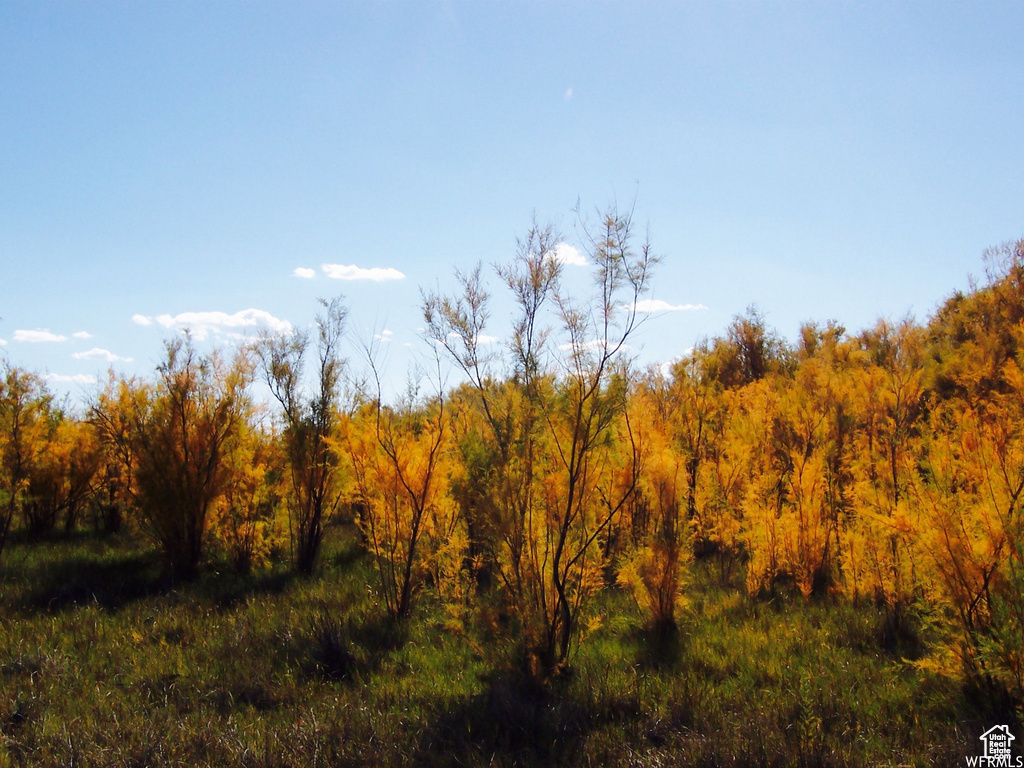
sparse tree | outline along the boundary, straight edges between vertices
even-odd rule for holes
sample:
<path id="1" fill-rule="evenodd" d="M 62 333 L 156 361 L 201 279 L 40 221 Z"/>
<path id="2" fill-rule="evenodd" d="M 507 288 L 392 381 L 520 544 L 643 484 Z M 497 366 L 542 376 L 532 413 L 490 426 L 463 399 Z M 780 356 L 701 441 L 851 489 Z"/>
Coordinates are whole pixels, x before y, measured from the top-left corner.
<path id="1" fill-rule="evenodd" d="M 587 598 L 602 584 L 601 541 L 637 486 L 640 461 L 625 405 L 629 389 L 628 342 L 639 323 L 637 301 L 648 288 L 654 258 L 648 243 L 635 250 L 632 215 L 609 211 L 595 230 L 584 230 L 597 293 L 581 303 L 561 289 L 561 265 L 556 256 L 560 238 L 551 227 L 534 226 L 521 242 L 514 261 L 497 272 L 512 293 L 518 309 L 505 370 L 491 371 L 491 364 L 501 362 L 484 352 L 482 338 L 490 308 L 479 270 L 460 277 L 462 295 L 454 299 L 431 294 L 424 299 L 424 314 L 432 338 L 445 347 L 476 389 L 489 431 L 488 439 L 495 462 L 495 497 L 488 507 L 497 514 L 491 526 L 498 551 L 494 560 L 502 584 L 523 625 L 529 652 L 540 675 L 554 674 L 567 664 Z M 549 321 L 557 327 L 561 344 L 549 347 Z"/>
<path id="2" fill-rule="evenodd" d="M 283 435 L 288 468 L 289 490 L 288 504 L 295 566 L 300 573 L 310 574 L 314 571 L 322 543 L 326 518 L 336 510 L 341 498 L 341 476 L 337 452 L 332 441 L 338 424 L 340 391 L 344 364 L 340 349 L 348 311 L 339 297 L 329 302 L 321 300 L 324 313 L 317 315 L 315 349 L 317 361 L 316 378 L 313 393 L 305 396 L 303 377 L 310 341 L 309 333 L 297 332 L 291 335 L 264 335 L 255 347 L 263 377 L 282 409 Z"/>

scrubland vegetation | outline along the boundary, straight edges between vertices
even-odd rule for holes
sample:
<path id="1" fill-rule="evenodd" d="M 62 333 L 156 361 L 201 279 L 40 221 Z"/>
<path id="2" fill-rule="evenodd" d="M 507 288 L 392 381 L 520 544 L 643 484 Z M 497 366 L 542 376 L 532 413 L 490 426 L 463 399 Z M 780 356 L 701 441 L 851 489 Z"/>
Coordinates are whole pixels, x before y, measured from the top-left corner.
<path id="1" fill-rule="evenodd" d="M 325 303 L 313 333 L 263 338 L 236 351 L 202 354 L 188 338 L 173 339 L 152 379 L 111 378 L 82 413 L 54 400 L 38 376 L 6 363 L 0 388 L 0 765 L 954 765 L 979 752 L 977 736 L 996 723 L 1017 727 L 1024 692 L 1024 241 L 988 252 L 986 280 L 948 298 L 927 323 L 881 321 L 864 332 L 808 323 L 794 344 L 777 337 L 754 308 L 663 372 L 637 370 L 628 357 L 657 261 L 649 245 L 634 240 L 631 218 L 612 211 L 587 234 L 595 294 L 569 296 L 553 253 L 561 238 L 550 228 L 534 226 L 508 265 L 456 275 L 453 292 L 424 294 L 423 314 L 435 367 L 434 390 L 384 403 L 375 349 L 346 366 L 341 357 L 346 317 L 340 301 Z M 508 345 L 487 343 L 491 282 L 510 293 L 517 308 Z M 270 388 L 270 404 L 253 396 L 255 380 Z M 446 365 L 458 373 L 458 386 L 441 387 Z"/>

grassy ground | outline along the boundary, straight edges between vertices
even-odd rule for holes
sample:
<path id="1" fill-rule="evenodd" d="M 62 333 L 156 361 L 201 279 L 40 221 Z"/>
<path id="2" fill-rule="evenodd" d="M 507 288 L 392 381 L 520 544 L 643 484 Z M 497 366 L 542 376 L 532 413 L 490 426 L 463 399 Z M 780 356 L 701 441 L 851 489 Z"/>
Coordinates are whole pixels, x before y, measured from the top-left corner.
<path id="1" fill-rule="evenodd" d="M 74 538 L 8 548 L 0 573 L 0 765 L 236 766 L 455 765 L 747 766 L 964 765 L 964 756 L 979 754 L 977 735 L 996 722 L 953 681 L 904 662 L 901 647 L 886 641 L 875 609 L 783 599 L 756 601 L 697 573 L 679 635 L 663 639 L 646 634 L 627 595 L 612 589 L 600 597 L 605 620 L 583 645 L 569 675 L 541 691 L 517 674 L 515 645 L 486 631 L 472 616 L 454 617 L 424 593 L 407 628 L 394 628 L 382 620 L 367 584 L 374 583 L 369 561 L 359 553 L 351 529 L 333 528 L 322 568 L 315 579 L 301 580 L 280 569 L 243 578 L 209 569 L 194 583 L 177 587 L 161 583 L 154 553 L 128 539 Z"/>

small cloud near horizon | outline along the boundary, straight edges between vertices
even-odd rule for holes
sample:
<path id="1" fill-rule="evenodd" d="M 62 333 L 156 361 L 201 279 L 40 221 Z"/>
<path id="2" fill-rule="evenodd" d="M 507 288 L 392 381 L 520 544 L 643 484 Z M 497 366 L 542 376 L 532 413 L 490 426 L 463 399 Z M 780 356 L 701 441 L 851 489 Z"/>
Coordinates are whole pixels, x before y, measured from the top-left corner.
<path id="1" fill-rule="evenodd" d="M 673 305 L 663 300 L 657 299 L 643 299 L 636 302 L 634 307 L 637 312 L 644 313 L 706 310 L 709 308 L 702 304 L 687 304 Z"/>
<path id="2" fill-rule="evenodd" d="M 293 328 L 290 322 L 278 318 L 263 310 L 251 308 L 230 314 L 221 311 L 187 312 L 176 315 L 163 314 L 156 317 L 155 321 L 164 328 L 182 330 L 188 330 L 197 341 L 204 341 L 209 334 L 234 338 L 243 338 L 246 331 L 264 329 L 280 334 L 290 334 Z M 139 323 L 146 325 L 150 323 Z"/>
<path id="3" fill-rule="evenodd" d="M 92 334 L 86 331 L 80 331 L 72 334 L 73 337 L 79 339 L 88 339 L 92 338 Z"/>
<path id="4" fill-rule="evenodd" d="M 365 280 L 374 281 L 400 280 L 406 278 L 403 272 L 391 267 L 383 268 L 379 267 L 365 268 L 354 265 L 330 264 L 324 263 L 322 267 L 323 272 L 330 278 L 349 281 Z"/>
<path id="5" fill-rule="evenodd" d="M 148 326 L 152 324 L 152 319 L 146 316 L 140 314 L 136 314 L 131 317 L 133 323 L 143 326 Z"/>
<path id="6" fill-rule="evenodd" d="M 99 348 L 94 348 L 84 352 L 73 353 L 72 358 L 80 360 L 102 360 L 109 363 L 119 361 L 128 362 L 132 362 L 132 358 L 119 356 L 107 350 Z"/>
<path id="7" fill-rule="evenodd" d="M 20 330 L 15 330 L 14 337 L 15 341 L 31 343 L 40 343 L 61 342 L 66 341 L 67 337 L 63 335 L 55 334 L 47 330 Z"/>
<path id="8" fill-rule="evenodd" d="M 49 382 L 65 383 L 85 385 L 92 385 L 97 382 L 94 376 L 83 374 L 70 375 L 52 374 L 45 374 L 45 380 Z"/>
<path id="9" fill-rule="evenodd" d="M 475 341 L 478 344 L 490 345 L 500 342 L 499 337 L 485 334 L 480 334 L 476 336 Z M 447 339 L 451 341 L 457 341 L 461 339 L 461 335 L 455 331 L 450 331 L 447 335 Z M 419 329 L 420 333 L 424 332 L 423 329 Z"/>
<path id="10" fill-rule="evenodd" d="M 608 348 L 610 346 L 614 346 L 614 342 L 607 343 L 601 339 L 592 339 L 578 345 L 580 350 L 599 350 Z M 572 343 L 564 343 L 559 345 L 558 349 L 562 351 L 574 351 L 577 347 Z M 622 351 L 628 351 L 632 349 L 631 345 L 623 343 L 619 349 Z"/>
<path id="11" fill-rule="evenodd" d="M 298 267 L 292 272 L 293 276 L 305 279 L 313 279 L 316 274 L 315 270 L 311 268 L 302 267 Z"/>

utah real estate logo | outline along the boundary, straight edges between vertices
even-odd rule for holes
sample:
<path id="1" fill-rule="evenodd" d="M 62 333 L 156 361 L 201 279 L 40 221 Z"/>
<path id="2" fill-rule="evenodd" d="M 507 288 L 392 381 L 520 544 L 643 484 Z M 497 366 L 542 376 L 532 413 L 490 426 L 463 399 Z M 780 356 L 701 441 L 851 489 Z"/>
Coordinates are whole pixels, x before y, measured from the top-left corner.
<path id="1" fill-rule="evenodd" d="M 979 768 L 995 768 L 999 767 L 1018 768 L 1024 768 L 1024 756 L 1018 755 L 1015 759 L 1012 755 L 1011 743 L 1015 738 L 1007 725 L 998 725 L 991 728 L 979 737 L 983 744 L 983 754 L 979 756 L 966 756 L 968 766 Z"/>

